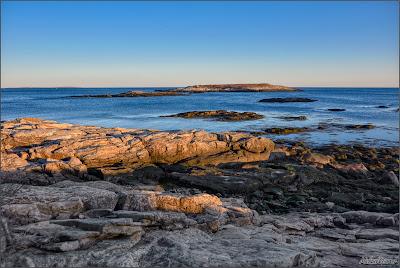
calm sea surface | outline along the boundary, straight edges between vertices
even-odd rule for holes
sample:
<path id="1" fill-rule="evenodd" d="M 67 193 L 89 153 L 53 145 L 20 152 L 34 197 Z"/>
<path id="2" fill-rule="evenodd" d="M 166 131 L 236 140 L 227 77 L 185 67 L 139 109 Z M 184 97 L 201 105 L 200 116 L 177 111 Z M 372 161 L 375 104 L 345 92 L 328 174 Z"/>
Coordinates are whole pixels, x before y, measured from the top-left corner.
<path id="1" fill-rule="evenodd" d="M 214 93 L 194 94 L 186 96 L 145 97 L 133 98 L 68 98 L 68 96 L 75 95 L 116 93 L 125 92 L 134 88 L 66 88 L 58 89 L 54 88 L 32 89 L 1 89 L 1 120 L 8 120 L 23 117 L 36 117 L 64 122 L 109 127 L 146 128 L 163 130 L 204 129 L 210 131 L 244 130 L 249 131 L 257 131 L 272 127 L 303 126 L 316 127 L 319 123 L 362 124 L 371 123 L 375 125 L 375 129 L 360 131 L 345 131 L 341 129 L 333 129 L 326 131 L 313 131 L 308 133 L 276 136 L 269 136 L 274 139 L 280 138 L 302 140 L 311 144 L 344 143 L 356 142 L 365 144 L 390 146 L 397 145 L 399 138 L 399 113 L 395 111 L 399 106 L 399 92 L 397 88 L 305 88 L 299 92 L 228 93 Z M 214 110 L 221 109 L 237 111 L 252 111 L 265 115 L 264 119 L 252 121 L 232 122 L 222 122 L 199 119 L 161 118 L 159 116 L 195 110 Z M 259 99 L 273 97 L 306 97 L 319 100 L 311 103 L 258 103 Z M 309 119 L 305 121 L 287 121 L 277 118 L 283 116 L 297 116 L 306 115 Z M 327 108 L 345 108 L 345 112 L 328 112 Z M 153 91 L 157 88 L 140 88 L 136 90 Z M 380 105 L 385 105 L 389 108 L 376 108 Z"/>

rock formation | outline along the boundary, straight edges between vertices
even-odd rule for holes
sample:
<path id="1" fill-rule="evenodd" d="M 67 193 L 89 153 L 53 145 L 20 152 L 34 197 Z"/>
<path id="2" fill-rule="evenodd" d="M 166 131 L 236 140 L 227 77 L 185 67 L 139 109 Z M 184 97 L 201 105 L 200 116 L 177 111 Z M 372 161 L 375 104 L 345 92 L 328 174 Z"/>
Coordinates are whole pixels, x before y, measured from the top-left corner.
<path id="1" fill-rule="evenodd" d="M 70 97 L 77 98 L 104 98 L 123 97 L 149 97 L 170 96 L 178 96 L 187 95 L 185 94 L 176 92 L 168 91 L 144 92 L 146 91 L 130 91 L 126 92 L 117 94 L 110 94 L 90 95 L 82 95 L 72 96 Z"/>
<path id="2" fill-rule="evenodd" d="M 177 92 L 190 92 L 194 93 L 215 92 L 261 92 L 284 91 L 298 91 L 297 89 L 285 86 L 268 84 L 269 83 L 262 83 L 258 84 L 224 84 L 202 85 L 197 85 L 180 88 L 174 89 L 170 91 Z"/>
<path id="3" fill-rule="evenodd" d="M 262 99 L 258 102 L 271 103 L 279 103 L 296 102 L 314 102 L 318 100 L 307 98 L 301 98 L 289 97 L 287 98 L 274 98 Z"/>
<path id="4" fill-rule="evenodd" d="M 0 267 L 212 267 L 256 266 L 261 267 L 356 267 L 363 257 L 379 256 L 394 263 L 398 257 L 399 243 L 398 148 L 369 148 L 361 146 L 329 146 L 309 148 L 300 143 L 286 144 L 274 143 L 269 139 L 242 133 L 210 133 L 202 131 L 185 131 L 171 132 L 73 125 L 32 118 L 2 122 L 1 137 L 0 214 Z"/>
<path id="5" fill-rule="evenodd" d="M 211 111 L 195 111 L 180 113 L 172 115 L 162 116 L 163 117 L 169 117 L 192 118 L 209 118 L 218 121 L 236 121 L 255 120 L 264 118 L 264 116 L 253 112 L 238 112 L 222 110 L 213 110 Z"/>

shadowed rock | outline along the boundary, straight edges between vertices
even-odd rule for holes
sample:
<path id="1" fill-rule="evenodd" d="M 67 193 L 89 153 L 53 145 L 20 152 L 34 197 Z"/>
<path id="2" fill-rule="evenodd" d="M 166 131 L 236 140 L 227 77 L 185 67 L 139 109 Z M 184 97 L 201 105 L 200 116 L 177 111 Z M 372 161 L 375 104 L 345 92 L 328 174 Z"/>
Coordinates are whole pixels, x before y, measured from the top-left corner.
<path id="1" fill-rule="evenodd" d="M 169 117 L 192 118 L 209 118 L 218 121 L 234 121 L 255 120 L 263 118 L 264 118 L 264 116 L 253 112 L 238 112 L 222 110 L 214 110 L 210 111 L 195 111 L 180 113 L 172 115 L 162 116 L 160 117 Z"/>
<path id="2" fill-rule="evenodd" d="M 318 100 L 307 98 L 300 98 L 290 97 L 288 98 L 273 98 L 263 99 L 259 100 L 259 102 L 270 103 L 280 103 L 297 102 L 314 102 Z"/>
<path id="3" fill-rule="evenodd" d="M 354 125 L 345 125 L 344 128 L 354 130 L 360 130 L 371 129 L 375 128 L 375 126 L 371 124 L 356 124 Z"/>
<path id="4" fill-rule="evenodd" d="M 301 116 L 284 116 L 278 117 L 278 118 L 288 121 L 298 121 L 296 120 L 302 121 L 307 120 L 307 117 L 303 115 Z"/>
<path id="5" fill-rule="evenodd" d="M 346 111 L 346 109 L 338 108 L 331 108 L 327 109 L 327 111 L 331 111 L 336 112 Z"/>
<path id="6" fill-rule="evenodd" d="M 366 130 L 375 128 L 375 126 L 371 124 L 347 124 L 329 123 L 319 123 L 316 129 L 321 130 L 327 130 L 331 129 L 340 130 Z"/>
<path id="7" fill-rule="evenodd" d="M 306 127 L 289 127 L 287 128 L 272 128 L 264 129 L 265 134 L 266 133 L 273 134 L 284 134 L 282 135 L 297 133 L 305 132 L 310 131 L 310 129 Z"/>

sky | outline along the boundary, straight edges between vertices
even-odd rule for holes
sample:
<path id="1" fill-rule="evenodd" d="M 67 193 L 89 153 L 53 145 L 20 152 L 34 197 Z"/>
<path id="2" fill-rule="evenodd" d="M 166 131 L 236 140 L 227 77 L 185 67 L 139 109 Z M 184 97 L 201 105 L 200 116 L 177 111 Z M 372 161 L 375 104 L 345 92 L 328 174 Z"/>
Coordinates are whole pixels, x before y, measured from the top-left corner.
<path id="1" fill-rule="evenodd" d="M 242 2 L 178 2 L 142 2 L 136 1 L 126 2 L 74 1 L 50 2 L 28 1 L 24 2 L 1 1 L 1 87 L 167 87 L 200 84 L 239 83 L 269 83 L 301 87 L 340 86 L 363 87 L 399 87 L 399 3 L 395 1 L 368 1 L 346 2 L 341 1 L 279 2 L 266 1 Z"/>

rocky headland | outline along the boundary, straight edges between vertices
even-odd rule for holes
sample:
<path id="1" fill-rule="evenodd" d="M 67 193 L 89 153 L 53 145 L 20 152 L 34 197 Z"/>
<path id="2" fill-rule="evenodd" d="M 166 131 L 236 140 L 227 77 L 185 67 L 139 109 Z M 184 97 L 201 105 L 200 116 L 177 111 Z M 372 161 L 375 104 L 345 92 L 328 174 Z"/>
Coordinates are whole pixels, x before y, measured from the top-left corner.
<path id="1" fill-rule="evenodd" d="M 212 133 L 201 131 L 177 131 L 173 132 L 74 125 L 33 118 L 24 118 L 2 123 L 1 137 L 0 216 L 0 267 L 250 267 L 363 267 L 359 263 L 363 257 L 378 256 L 394 262 L 398 259 L 399 245 L 399 178 L 398 148 L 373 148 L 357 145 L 334 145 L 310 148 L 301 143 L 278 143 L 266 138 L 238 132 Z"/>
<path id="2" fill-rule="evenodd" d="M 298 91 L 298 89 L 280 85 L 274 85 L 266 83 L 260 83 L 258 84 L 221 84 L 201 85 L 197 85 L 180 88 L 173 89 L 172 92 L 189 92 L 194 93 L 215 92 L 262 92 L 285 91 Z"/>
<path id="3" fill-rule="evenodd" d="M 221 110 L 213 110 L 209 111 L 193 111 L 175 114 L 173 115 L 160 116 L 163 117 L 175 117 L 191 119 L 191 118 L 210 119 L 218 121 L 238 121 L 255 120 L 264 118 L 264 116 L 256 113 L 254 112 L 240 112 Z"/>

